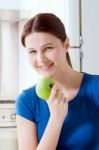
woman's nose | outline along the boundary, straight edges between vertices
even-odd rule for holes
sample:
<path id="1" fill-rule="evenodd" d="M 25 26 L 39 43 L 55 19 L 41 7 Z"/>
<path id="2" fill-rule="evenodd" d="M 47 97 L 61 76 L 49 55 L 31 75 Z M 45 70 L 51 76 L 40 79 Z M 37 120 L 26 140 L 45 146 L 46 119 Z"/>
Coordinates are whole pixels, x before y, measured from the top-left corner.
<path id="1" fill-rule="evenodd" d="M 45 59 L 44 54 L 38 53 L 37 58 L 37 62 L 40 63 L 44 63 Z"/>

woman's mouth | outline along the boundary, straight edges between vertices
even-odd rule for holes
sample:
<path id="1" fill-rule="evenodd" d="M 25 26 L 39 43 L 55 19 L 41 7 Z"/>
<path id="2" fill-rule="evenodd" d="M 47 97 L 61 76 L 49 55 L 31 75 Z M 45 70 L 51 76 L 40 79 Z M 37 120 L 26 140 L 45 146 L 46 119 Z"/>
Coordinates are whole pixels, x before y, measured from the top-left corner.
<path id="1" fill-rule="evenodd" d="M 42 71 L 51 71 L 53 69 L 54 65 L 54 63 L 52 63 L 48 65 L 43 65 L 37 67 Z"/>

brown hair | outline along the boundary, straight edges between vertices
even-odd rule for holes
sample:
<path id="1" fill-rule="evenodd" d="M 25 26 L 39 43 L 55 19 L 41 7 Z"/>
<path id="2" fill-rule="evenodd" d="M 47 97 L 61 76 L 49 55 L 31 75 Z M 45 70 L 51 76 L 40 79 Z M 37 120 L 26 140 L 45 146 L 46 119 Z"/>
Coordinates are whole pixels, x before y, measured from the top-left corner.
<path id="1" fill-rule="evenodd" d="M 25 40 L 26 36 L 30 34 L 30 33 L 37 32 L 46 32 L 51 34 L 57 37 L 58 38 L 63 42 L 66 40 L 67 36 L 65 30 L 65 28 L 63 24 L 59 18 L 55 15 L 51 13 L 40 13 L 38 14 L 29 20 L 27 22 L 24 26 L 24 27 L 21 38 L 22 43 L 25 48 Z M 67 51 L 66 56 L 67 60 L 70 66 L 72 67 L 70 58 L 68 53 Z"/>

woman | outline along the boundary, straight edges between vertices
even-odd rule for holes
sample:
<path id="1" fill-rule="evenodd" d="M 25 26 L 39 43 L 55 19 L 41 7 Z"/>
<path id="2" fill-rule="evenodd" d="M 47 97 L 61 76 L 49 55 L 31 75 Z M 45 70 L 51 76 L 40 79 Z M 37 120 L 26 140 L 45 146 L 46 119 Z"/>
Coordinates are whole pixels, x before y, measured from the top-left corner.
<path id="1" fill-rule="evenodd" d="M 49 99 L 46 101 L 38 97 L 35 91 L 36 85 L 25 90 L 18 96 L 16 103 L 16 116 L 17 122 L 18 136 L 19 150 L 56 150 L 99 150 L 99 115 L 99 75 L 90 75 L 86 73 L 77 72 L 72 68 L 68 52 L 69 44 L 69 40 L 65 32 L 65 29 L 63 24 L 59 18 L 53 14 L 49 13 L 41 13 L 32 18 L 25 24 L 22 35 L 22 44 L 26 47 L 29 59 L 30 62 L 34 70 L 44 77 L 48 77 L 52 78 L 55 82 L 50 95 Z"/>

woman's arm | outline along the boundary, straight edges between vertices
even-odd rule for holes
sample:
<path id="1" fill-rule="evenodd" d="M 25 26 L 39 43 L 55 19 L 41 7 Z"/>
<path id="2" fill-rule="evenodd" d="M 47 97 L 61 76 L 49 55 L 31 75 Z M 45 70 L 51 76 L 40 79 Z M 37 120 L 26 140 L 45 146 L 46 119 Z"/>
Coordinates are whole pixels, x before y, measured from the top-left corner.
<path id="1" fill-rule="evenodd" d="M 26 149 L 33 150 L 55 150 L 57 146 L 60 134 L 64 119 L 67 114 L 68 110 L 68 103 L 65 99 L 63 94 L 59 91 L 57 97 L 56 96 L 56 91 L 57 91 L 54 87 L 51 93 L 51 95 L 48 101 L 48 105 L 50 110 L 50 117 L 47 125 L 43 135 L 41 139 L 39 144 L 38 145 L 37 138 L 36 124 L 21 117 L 17 115 L 17 119 L 18 135 L 19 146 L 19 150 L 28 150 Z"/>
<path id="2" fill-rule="evenodd" d="M 37 150 L 55 150 L 57 146 L 60 134 L 64 120 L 64 119 L 66 116 L 68 112 L 68 103 L 64 97 L 65 96 L 61 93 L 62 92 L 58 90 L 58 93 L 56 97 L 57 89 L 54 88 L 56 87 L 54 87 L 51 93 L 51 95 L 48 101 L 48 103 L 50 111 L 50 116 L 47 126 L 40 142 L 37 148 Z"/>
<path id="3" fill-rule="evenodd" d="M 62 122 L 59 126 L 58 123 L 60 122 L 56 122 L 54 118 L 50 118 L 45 131 L 39 144 L 40 145 L 38 145 L 36 150 L 55 150 L 57 146 L 59 138 L 60 133 L 62 126 Z"/>
<path id="4" fill-rule="evenodd" d="M 26 119 L 24 119 L 24 118 L 17 115 L 17 127 L 18 133 L 17 131 L 18 135 L 18 142 L 19 150 L 28 150 L 26 149 L 33 150 L 55 150 L 57 145 L 60 133 L 62 127 L 62 123 L 56 122 L 56 119 L 54 118 L 50 118 L 46 128 L 43 136 L 39 144 L 38 145 L 37 138 L 36 124 L 31 122 Z"/>
<path id="5" fill-rule="evenodd" d="M 17 150 L 35 150 L 37 146 L 38 142 L 37 141 L 37 135 L 36 128 L 36 124 L 18 115 L 16 115 L 17 127 L 17 129 L 18 133 L 17 131 L 18 139 L 18 147 L 19 149 Z"/>

